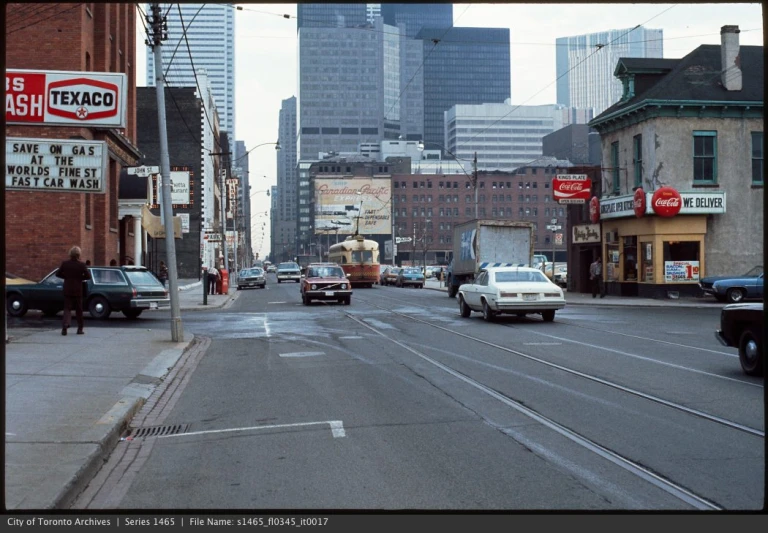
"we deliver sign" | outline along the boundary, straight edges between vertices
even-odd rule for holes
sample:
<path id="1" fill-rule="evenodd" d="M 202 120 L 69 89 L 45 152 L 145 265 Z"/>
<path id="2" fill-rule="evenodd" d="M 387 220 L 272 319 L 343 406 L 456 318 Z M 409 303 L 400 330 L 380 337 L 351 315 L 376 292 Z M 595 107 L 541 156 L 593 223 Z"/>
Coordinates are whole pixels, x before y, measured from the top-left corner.
<path id="1" fill-rule="evenodd" d="M 6 124 L 73 125 L 92 125 L 105 127 L 126 128 L 127 75 L 119 73 L 50 71 L 40 71 L 7 69 L 6 74 Z"/>

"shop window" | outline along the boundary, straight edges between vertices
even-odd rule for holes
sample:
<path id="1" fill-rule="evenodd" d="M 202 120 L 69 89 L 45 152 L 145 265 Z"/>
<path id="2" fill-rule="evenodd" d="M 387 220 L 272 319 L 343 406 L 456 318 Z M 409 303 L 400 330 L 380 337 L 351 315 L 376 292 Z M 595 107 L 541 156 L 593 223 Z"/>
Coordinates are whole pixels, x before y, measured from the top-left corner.
<path id="1" fill-rule="evenodd" d="M 653 261 L 653 242 L 642 242 L 639 247 L 640 259 L 640 280 L 643 282 L 654 282 Z"/>
<path id="2" fill-rule="evenodd" d="M 693 170 L 693 184 L 717 184 L 717 131 L 694 131 Z"/>
<path id="3" fill-rule="evenodd" d="M 619 142 L 615 142 L 611 144 L 611 170 L 613 179 L 612 188 L 612 192 L 615 194 L 619 194 L 620 190 L 619 159 Z"/>
<path id="4" fill-rule="evenodd" d="M 643 172 L 642 161 L 642 135 L 637 135 L 633 137 L 633 156 L 634 178 L 634 187 L 642 187 Z"/>
<path id="5" fill-rule="evenodd" d="M 631 282 L 636 282 L 638 278 L 637 241 L 637 236 L 625 236 L 623 239 L 623 269 L 624 281 Z"/>
<path id="6" fill-rule="evenodd" d="M 667 283 L 699 281 L 700 259 L 700 241 L 664 241 L 663 246 L 664 280 Z"/>
<path id="7" fill-rule="evenodd" d="M 752 185 L 763 185 L 764 181 L 763 174 L 763 132 L 751 132 L 752 142 Z"/>
<path id="8" fill-rule="evenodd" d="M 606 256 L 605 260 L 606 270 L 606 281 L 619 281 L 620 261 L 620 253 L 618 244 L 608 244 L 606 247 Z"/>

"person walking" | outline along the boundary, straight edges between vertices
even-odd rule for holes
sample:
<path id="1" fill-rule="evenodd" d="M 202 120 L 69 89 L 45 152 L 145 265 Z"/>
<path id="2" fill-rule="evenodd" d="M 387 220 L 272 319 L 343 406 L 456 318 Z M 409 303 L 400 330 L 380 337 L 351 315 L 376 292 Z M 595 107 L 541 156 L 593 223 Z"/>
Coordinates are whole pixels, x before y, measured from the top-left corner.
<path id="1" fill-rule="evenodd" d="M 596 298 L 598 291 L 600 294 L 600 298 L 604 298 L 605 294 L 605 289 L 603 281 L 601 257 L 599 255 L 594 262 L 590 266 L 590 279 L 592 282 L 592 294 L 593 298 Z"/>
<path id="2" fill-rule="evenodd" d="M 56 273 L 57 277 L 64 279 L 63 289 L 64 299 L 64 306 L 62 324 L 62 335 L 67 335 L 67 330 L 70 326 L 71 320 L 71 311 L 74 306 L 78 327 L 77 334 L 84 334 L 83 307 L 83 281 L 91 279 L 90 272 L 84 263 L 80 261 L 81 248 L 74 246 L 69 250 L 69 254 L 70 260 L 63 261 Z"/>
<path id="3" fill-rule="evenodd" d="M 159 274 L 158 279 L 162 282 L 163 286 L 167 288 L 168 274 L 168 269 L 165 263 L 161 260 L 159 264 Z"/>
<path id="4" fill-rule="evenodd" d="M 212 265 L 208 270 L 209 294 L 213 295 L 217 294 L 217 282 L 219 278 L 219 271 L 214 267 L 216 266 Z"/>

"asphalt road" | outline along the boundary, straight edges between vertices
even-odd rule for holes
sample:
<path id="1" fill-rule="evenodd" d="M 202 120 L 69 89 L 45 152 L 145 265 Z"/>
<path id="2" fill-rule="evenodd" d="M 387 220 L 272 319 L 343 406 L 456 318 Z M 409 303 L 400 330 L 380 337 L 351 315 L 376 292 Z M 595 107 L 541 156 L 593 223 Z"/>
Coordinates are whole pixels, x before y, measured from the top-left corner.
<path id="1" fill-rule="evenodd" d="M 720 309 L 618 308 L 572 306 L 558 312 L 553 324 L 535 318 L 504 317 L 487 324 L 477 312 L 467 319 L 459 317 L 456 301 L 437 291 L 389 287 L 355 290 L 351 306 L 320 303 L 302 306 L 298 284 L 271 282 L 265 290 L 245 291 L 229 309 L 185 315 L 185 329 L 211 341 L 165 420 L 165 425 L 185 425 L 185 431 L 133 441 L 129 476 L 117 465 L 127 463 L 125 450 L 116 450 L 106 467 L 115 471 L 102 479 L 106 490 L 89 504 L 91 508 L 147 509 L 424 510 L 755 510 L 764 507 L 764 380 L 742 375 L 735 350 L 721 347 L 713 337 Z"/>

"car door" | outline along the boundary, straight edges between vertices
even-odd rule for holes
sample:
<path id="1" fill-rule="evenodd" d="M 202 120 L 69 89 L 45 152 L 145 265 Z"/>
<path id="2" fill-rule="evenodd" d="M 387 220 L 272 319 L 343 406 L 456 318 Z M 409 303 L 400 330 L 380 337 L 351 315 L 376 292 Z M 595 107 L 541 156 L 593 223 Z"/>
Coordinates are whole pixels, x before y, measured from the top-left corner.
<path id="1" fill-rule="evenodd" d="M 62 310 L 64 305 L 63 286 L 64 280 L 56 276 L 57 269 L 44 278 L 41 282 L 33 286 L 28 290 L 27 303 L 29 309 L 47 310 L 54 311 Z"/>
<path id="2" fill-rule="evenodd" d="M 465 301 L 472 309 L 481 309 L 480 296 L 480 292 L 482 287 L 482 283 L 487 279 L 487 272 L 481 272 L 472 284 L 465 285 L 464 294 Z"/>
<path id="3" fill-rule="evenodd" d="M 763 290 L 764 274 L 760 274 L 754 281 L 751 285 L 747 287 L 748 296 L 754 298 L 763 298 Z"/>

